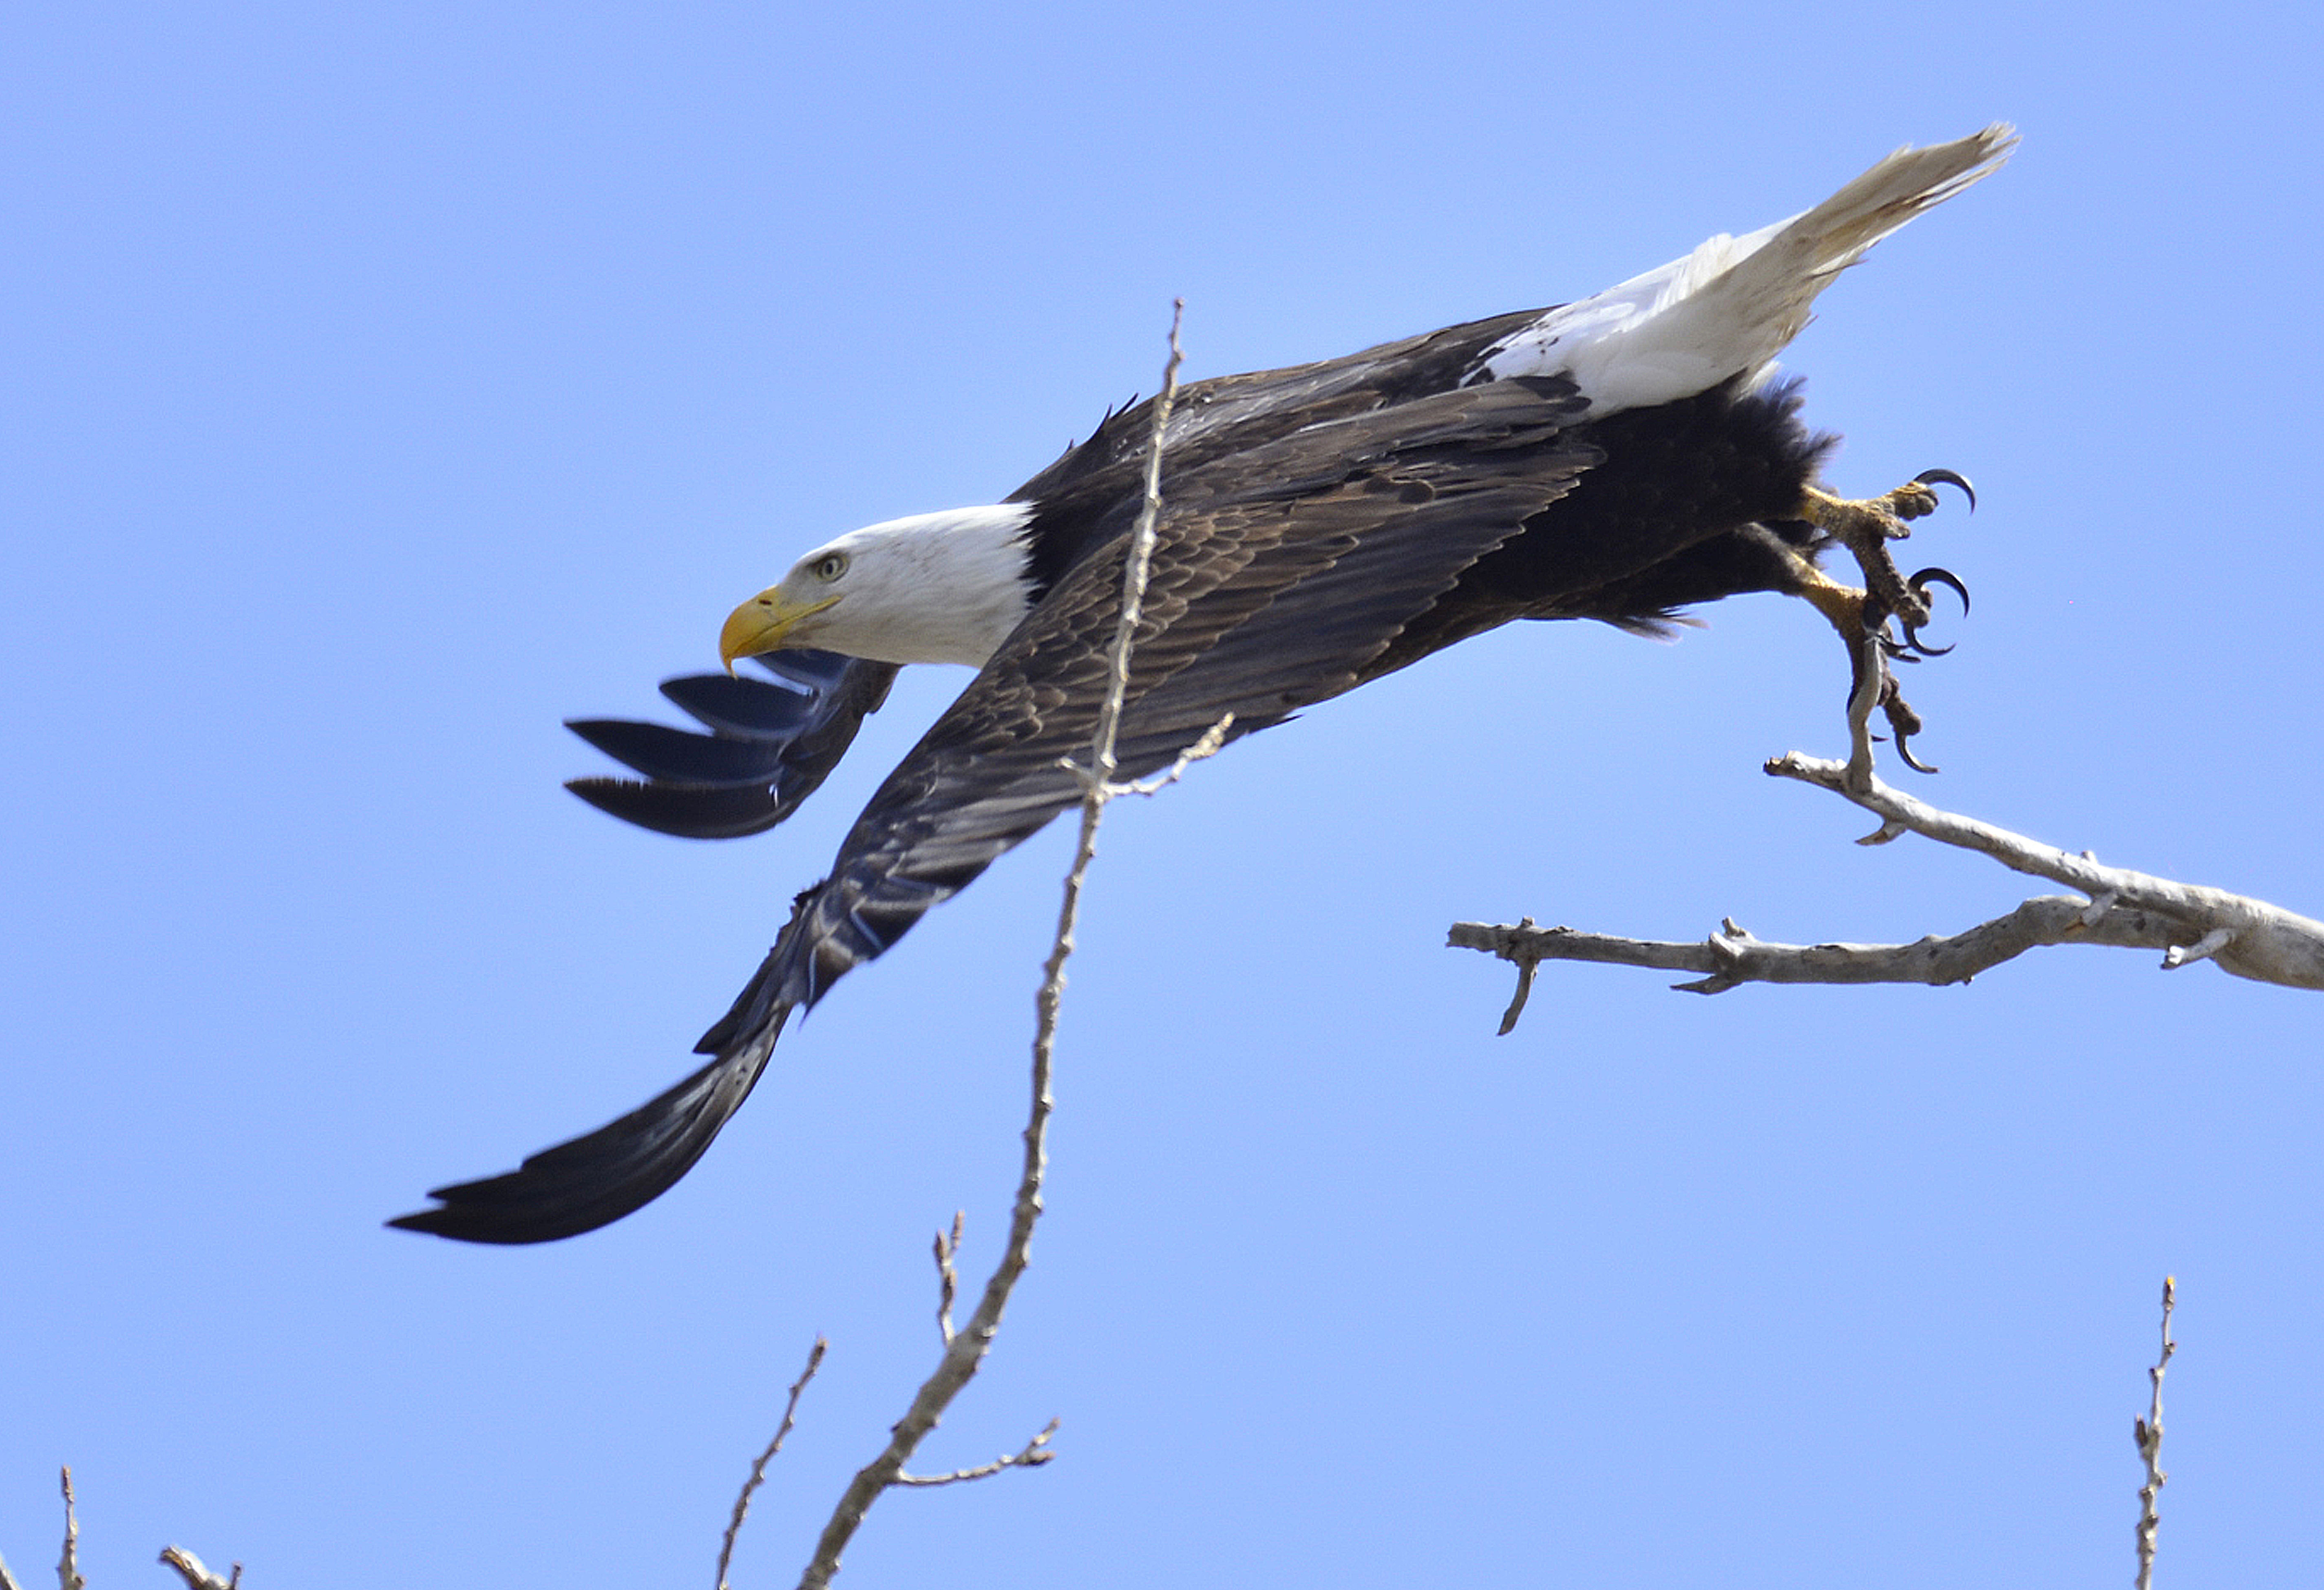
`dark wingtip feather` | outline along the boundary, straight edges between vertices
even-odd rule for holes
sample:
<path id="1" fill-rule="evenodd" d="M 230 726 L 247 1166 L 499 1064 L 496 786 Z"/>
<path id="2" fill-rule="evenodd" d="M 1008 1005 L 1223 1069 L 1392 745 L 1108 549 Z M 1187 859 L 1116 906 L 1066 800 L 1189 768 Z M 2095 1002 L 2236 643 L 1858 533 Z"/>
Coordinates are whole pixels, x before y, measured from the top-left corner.
<path id="1" fill-rule="evenodd" d="M 678 676 L 664 681 L 659 687 L 665 697 L 698 721 L 721 732 L 752 738 L 788 740 L 808 725 L 818 698 L 808 690 L 719 674 Z"/>
<path id="2" fill-rule="evenodd" d="M 703 734 L 659 723 L 628 720 L 567 720 L 565 726 L 589 745 L 651 779 L 700 785 L 741 785 L 771 782 L 782 768 L 788 742 Z"/>
<path id="3" fill-rule="evenodd" d="M 717 731 L 707 736 L 670 726 L 619 720 L 576 719 L 567 725 L 590 744 L 649 777 L 649 783 L 600 777 L 572 780 L 567 787 L 609 815 L 659 832 L 688 838 L 720 839 L 755 834 L 777 824 L 819 786 L 846 751 L 866 717 L 884 703 L 898 666 L 814 651 L 777 652 L 751 660 L 782 684 L 701 675 L 671 679 L 662 688 L 670 700 Z"/>
<path id="4" fill-rule="evenodd" d="M 778 1005 L 747 1044 L 709 1063 L 645 1105 L 597 1130 L 532 1155 L 514 1172 L 431 1190 L 438 1207 L 406 1214 L 385 1223 L 391 1227 L 479 1245 L 532 1245 L 584 1234 L 621 1218 L 659 1196 L 689 1171 L 752 1089 L 788 1013 Z"/>
<path id="5" fill-rule="evenodd" d="M 790 809 L 762 786 L 710 786 L 638 781 L 607 777 L 586 777 L 567 781 L 566 787 L 582 800 L 611 815 L 649 830 L 683 838 L 710 840 L 743 837 L 766 831 L 779 823 Z"/>

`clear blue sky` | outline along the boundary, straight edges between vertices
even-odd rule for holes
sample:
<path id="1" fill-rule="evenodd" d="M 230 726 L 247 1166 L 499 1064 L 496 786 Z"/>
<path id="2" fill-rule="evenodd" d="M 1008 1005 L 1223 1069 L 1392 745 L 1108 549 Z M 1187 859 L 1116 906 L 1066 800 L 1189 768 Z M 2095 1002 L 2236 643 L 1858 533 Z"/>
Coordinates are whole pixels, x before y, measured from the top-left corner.
<path id="1" fill-rule="evenodd" d="M 1171 297 L 1185 296 L 1191 375 L 1284 363 L 1590 290 L 1810 204 L 1889 148 L 2016 121 L 2018 159 L 1838 283 L 1791 355 L 1854 492 L 1949 464 L 1984 493 L 1914 539 L 1976 592 L 1958 653 L 1914 676 L 1937 799 L 2098 857 L 2322 911 L 2314 462 L 2324 37 L 2304 8 L 1401 6 L 804 7 L 356 4 L 19 6 L 1 21 L 5 744 L 0 985 L 0 1549 L 30 1585 L 55 1558 L 54 1467 L 77 1466 L 93 1584 L 154 1583 L 164 1541 L 247 1563 L 253 1586 L 707 1584 L 724 1510 L 817 1331 L 833 1351 L 743 1541 L 739 1585 L 791 1584 L 823 1515 L 934 1357 L 927 1236 L 963 1207 L 980 1276 L 1006 1217 L 1032 1004 L 1065 836 L 1017 854 L 790 1033 L 752 1104 L 678 1190 L 618 1227 L 540 1251 L 474 1251 L 379 1228 L 434 1183 L 489 1172 L 632 1107 L 678 1075 L 869 789 L 962 680 L 912 677 L 812 806 L 774 836 L 704 847 L 629 831 L 557 787 L 603 765 L 558 719 L 657 712 L 656 680 L 709 664 L 720 619 L 807 547 L 857 523 L 1001 495 L 1157 372 Z M 2058 951 L 1954 989 L 1668 991 L 1655 973 L 1550 968 L 1517 1034 L 1494 1039 L 1506 969 L 1441 945 L 1454 919 L 1539 919 L 1677 938 L 1732 914 L 1765 937 L 1878 939 L 1958 930 L 2030 892 L 1999 870 L 1915 841 L 1860 850 L 1861 813 L 1757 771 L 1771 752 L 1838 749 L 1839 651 L 1800 605 L 1729 602 L 1674 647 L 1566 626 L 1504 631 L 1247 743 L 1108 828 L 1065 1021 L 1051 1217 L 999 1350 L 922 1465 L 981 1461 L 1062 1415 L 1058 1464 L 973 1488 L 886 1500 L 843 1584 L 1810 1585 L 2119 1583 L 2131 1572 L 2133 1450 L 2163 1274 L 2181 1279 L 2163 1549 L 2172 1582 L 2282 1585 L 2311 1577 L 2324 1403 L 2324 1003 L 2126 952 Z"/>

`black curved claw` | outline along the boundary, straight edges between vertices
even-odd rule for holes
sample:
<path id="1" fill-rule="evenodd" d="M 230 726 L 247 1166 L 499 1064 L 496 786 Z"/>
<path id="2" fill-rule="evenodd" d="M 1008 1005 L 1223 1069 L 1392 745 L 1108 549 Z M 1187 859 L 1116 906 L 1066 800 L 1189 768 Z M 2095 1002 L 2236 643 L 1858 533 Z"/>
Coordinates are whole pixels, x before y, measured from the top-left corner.
<path id="1" fill-rule="evenodd" d="M 1962 602 L 1964 619 L 1970 611 L 1970 598 L 1964 584 L 1948 570 L 1933 566 L 1915 573 L 1906 581 L 1910 590 L 1926 601 L 1928 584 L 1941 584 L 1953 590 Z M 1927 646 L 1920 639 L 1917 626 L 1899 617 L 1899 621 L 1904 635 L 1903 645 L 1909 651 L 1920 657 L 1941 657 L 1954 649 L 1953 646 L 1937 647 Z"/>
<path id="2" fill-rule="evenodd" d="M 1910 641 L 1898 639 L 1888 632 L 1885 625 L 1877 637 L 1879 650 L 1886 660 L 1891 663 L 1916 664 L 1923 658 Z"/>
<path id="3" fill-rule="evenodd" d="M 1940 770 L 1914 758 L 1909 749 L 1909 740 L 1924 728 L 1923 721 L 1896 690 L 1895 679 L 1892 675 L 1885 683 L 1880 703 L 1893 736 L 1897 755 L 1909 767 L 1924 774 L 1935 774 Z"/>
<path id="4" fill-rule="evenodd" d="M 1914 477 L 1914 483 L 1927 485 L 1950 484 L 1964 492 L 1970 510 L 1973 513 L 1977 505 L 1977 497 L 1973 485 L 1961 474 L 1948 469 L 1937 468 L 1924 471 Z"/>
<path id="5" fill-rule="evenodd" d="M 1932 775 L 1940 771 L 1938 767 L 1922 762 L 1914 756 L 1909 748 L 1909 740 L 1924 728 L 1923 721 L 1895 690 L 1893 677 L 1885 692 L 1882 705 L 1893 736 L 1896 754 L 1904 764 L 1917 772 Z"/>
<path id="6" fill-rule="evenodd" d="M 1963 617 L 1967 616 L 1970 610 L 1970 596 L 1963 583 L 1949 570 L 1935 565 L 1917 572 L 1909 577 L 1909 584 L 1917 592 L 1927 584 L 1941 584 L 1954 591 L 1963 602 Z"/>

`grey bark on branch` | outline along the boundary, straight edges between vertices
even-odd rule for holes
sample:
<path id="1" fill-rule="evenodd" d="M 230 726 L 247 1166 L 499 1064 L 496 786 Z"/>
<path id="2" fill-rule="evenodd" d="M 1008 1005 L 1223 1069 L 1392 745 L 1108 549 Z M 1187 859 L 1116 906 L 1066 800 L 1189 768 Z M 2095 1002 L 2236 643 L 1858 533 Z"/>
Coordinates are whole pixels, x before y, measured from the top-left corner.
<path id="1" fill-rule="evenodd" d="M 1536 969 L 1545 960 L 1582 960 L 1694 972 L 1699 979 L 1674 986 L 1683 991 L 1714 995 L 1745 983 L 1957 983 L 2039 946 L 2076 943 L 2161 950 L 2164 970 L 2210 959 L 2230 975 L 2291 988 L 2324 990 L 2324 924 L 2253 897 L 2101 864 L 2089 851 L 2075 855 L 1990 823 L 1936 808 L 1882 782 L 1873 771 L 1869 717 L 1886 676 L 1877 636 L 1868 636 L 1860 654 L 1859 685 L 1849 712 L 1852 754 L 1846 763 L 1790 753 L 1768 760 L 1763 770 L 1838 794 L 1880 818 L 1880 827 L 1856 842 L 1885 845 L 1908 832 L 1985 855 L 2013 870 L 2066 886 L 2080 894 L 2030 897 L 2012 912 L 1948 937 L 1931 935 L 1911 944 L 1786 944 L 1757 940 L 1729 918 L 1702 942 L 1651 941 L 1537 926 L 1530 916 L 1517 924 L 1455 923 L 1447 943 L 1493 954 L 1518 967 L 1518 986 L 1499 1031 L 1511 1032 L 1529 997 Z"/>

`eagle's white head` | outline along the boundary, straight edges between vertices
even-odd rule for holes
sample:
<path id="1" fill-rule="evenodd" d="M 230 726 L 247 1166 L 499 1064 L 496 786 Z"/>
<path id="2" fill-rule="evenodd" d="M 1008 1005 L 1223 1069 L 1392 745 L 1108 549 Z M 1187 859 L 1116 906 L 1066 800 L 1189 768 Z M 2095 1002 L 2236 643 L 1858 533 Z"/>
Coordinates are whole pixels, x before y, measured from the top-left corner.
<path id="1" fill-rule="evenodd" d="M 782 580 L 734 609 L 721 634 L 721 657 L 731 671 L 736 658 L 788 648 L 816 648 L 889 663 L 960 663 L 981 667 L 1029 610 L 1031 591 L 1026 536 L 1033 507 L 1020 503 L 957 509 L 894 519 L 850 532 L 804 555 Z"/>

